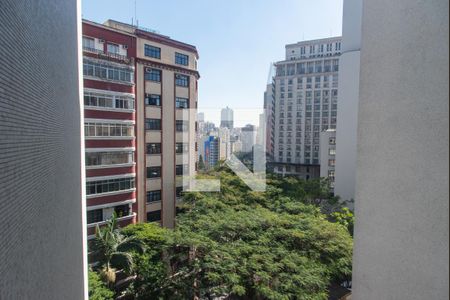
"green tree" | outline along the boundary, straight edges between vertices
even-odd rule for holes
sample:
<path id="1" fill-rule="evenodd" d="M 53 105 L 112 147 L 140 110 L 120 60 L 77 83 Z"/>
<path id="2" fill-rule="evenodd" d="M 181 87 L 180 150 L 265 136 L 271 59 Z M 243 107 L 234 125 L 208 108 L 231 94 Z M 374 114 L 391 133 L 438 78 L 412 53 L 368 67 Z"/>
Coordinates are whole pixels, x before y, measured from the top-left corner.
<path id="1" fill-rule="evenodd" d="M 156 234 L 154 229 L 149 227 L 146 235 L 159 237 L 151 243 L 158 245 L 155 249 L 155 253 L 138 266 L 137 275 L 147 282 L 153 279 L 155 283 L 139 284 L 134 286 L 137 295 L 142 295 L 141 299 L 157 298 L 170 299 L 212 299 L 216 297 L 227 297 L 235 299 L 327 299 L 329 283 L 347 280 L 351 275 L 352 239 L 345 226 L 338 222 L 330 222 L 327 215 L 322 213 L 319 205 L 311 205 L 311 195 L 321 195 L 319 191 L 309 190 L 304 182 L 287 179 L 269 179 L 267 192 L 253 192 L 235 175 L 226 167 L 220 166 L 200 177 L 206 178 L 219 177 L 221 181 L 221 193 L 186 193 L 184 197 L 184 212 L 177 217 L 177 225 L 174 230 Z M 143 234 L 141 230 L 135 230 L 131 235 L 137 237 Z M 298 189 L 298 183 L 303 184 L 302 189 Z M 282 188 L 290 185 L 289 189 Z"/>
<path id="2" fill-rule="evenodd" d="M 109 289 L 108 288 L 105 284 L 105 283 L 101 281 L 99 275 L 91 270 L 89 270 L 89 276 L 88 280 L 89 286 L 89 299 L 92 300 L 113 300 L 114 298 L 114 292 Z"/>
<path id="3" fill-rule="evenodd" d="M 169 229 L 162 228 L 155 223 L 140 223 L 127 226 L 121 231 L 126 237 L 138 239 L 144 243 L 146 250 L 144 253 L 136 252 L 133 253 L 133 258 L 135 265 L 136 278 L 128 289 L 128 293 L 132 295 L 136 299 L 156 299 L 164 294 L 166 281 L 170 274 L 168 267 L 169 263 L 165 258 L 163 251 L 168 244 L 167 240 L 170 233 Z"/>
<path id="4" fill-rule="evenodd" d="M 199 158 L 198 167 L 199 170 L 205 170 L 205 163 L 204 163 L 202 155 L 200 154 Z"/>
<path id="5" fill-rule="evenodd" d="M 354 215 L 352 211 L 348 208 L 344 206 L 341 210 L 331 213 L 331 217 L 330 219 L 335 222 L 337 222 L 343 225 L 348 229 L 349 233 L 353 236 L 354 221 Z"/>
<path id="6" fill-rule="evenodd" d="M 97 268 L 102 279 L 110 285 L 113 285 L 115 281 L 115 274 L 116 270 L 123 270 L 127 274 L 131 274 L 133 270 L 133 259 L 130 251 L 136 251 L 143 254 L 145 248 L 143 243 L 140 239 L 132 237 L 125 237 L 119 230 L 117 223 L 117 218 L 115 212 L 104 227 L 100 227 L 97 225 L 95 238 L 90 249 L 93 253 L 93 260 L 99 263 Z"/>

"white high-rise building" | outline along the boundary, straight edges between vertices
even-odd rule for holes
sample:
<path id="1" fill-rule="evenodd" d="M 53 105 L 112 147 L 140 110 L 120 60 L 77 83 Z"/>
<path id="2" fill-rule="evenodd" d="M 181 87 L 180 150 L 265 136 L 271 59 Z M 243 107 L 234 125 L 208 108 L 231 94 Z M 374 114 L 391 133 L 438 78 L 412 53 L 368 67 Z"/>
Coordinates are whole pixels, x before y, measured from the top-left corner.
<path id="1" fill-rule="evenodd" d="M 274 120 L 272 127 L 274 139 L 274 147 L 273 152 L 275 169 L 275 173 L 284 173 L 285 168 L 302 170 L 301 166 L 306 165 L 310 166 L 311 174 L 296 174 L 306 178 L 315 177 L 319 174 L 320 152 L 320 133 L 326 129 L 336 129 L 337 112 L 339 57 L 341 53 L 341 36 L 323 39 L 307 41 L 286 45 L 286 60 L 275 63 L 276 72 L 273 82 L 273 87 L 275 103 Z"/>
<path id="2" fill-rule="evenodd" d="M 252 152 L 253 148 L 253 147 L 256 143 L 256 126 L 249 124 L 246 125 L 246 126 L 241 129 L 242 153 L 243 152 Z"/>
<path id="3" fill-rule="evenodd" d="M 220 127 L 226 127 L 231 130 L 232 129 L 233 129 L 234 124 L 233 119 L 234 121 L 234 114 L 232 109 L 228 107 L 221 109 L 221 120 Z"/>

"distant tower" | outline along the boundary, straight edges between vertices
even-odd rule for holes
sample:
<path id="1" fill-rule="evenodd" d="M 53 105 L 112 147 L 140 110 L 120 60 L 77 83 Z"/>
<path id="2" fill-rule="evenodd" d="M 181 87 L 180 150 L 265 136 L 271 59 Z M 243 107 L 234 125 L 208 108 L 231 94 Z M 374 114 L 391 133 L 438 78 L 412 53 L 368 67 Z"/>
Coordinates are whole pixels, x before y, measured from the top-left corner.
<path id="1" fill-rule="evenodd" d="M 226 107 L 221 110 L 221 120 L 220 127 L 226 127 L 231 130 L 232 128 L 233 130 L 233 110 L 230 108 Z"/>

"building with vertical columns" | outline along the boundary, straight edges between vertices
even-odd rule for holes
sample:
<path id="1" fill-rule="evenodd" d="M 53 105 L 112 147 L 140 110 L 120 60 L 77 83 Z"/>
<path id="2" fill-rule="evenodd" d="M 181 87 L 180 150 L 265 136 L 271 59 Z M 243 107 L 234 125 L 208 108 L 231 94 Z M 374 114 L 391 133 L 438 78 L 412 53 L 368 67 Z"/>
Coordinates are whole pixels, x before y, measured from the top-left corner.
<path id="1" fill-rule="evenodd" d="M 132 34 L 100 24 L 84 20 L 82 25 L 83 35 L 82 41 L 83 53 L 83 65 L 84 87 L 83 91 L 84 107 L 86 185 L 88 237 L 94 237 L 96 225 L 105 224 L 107 219 L 111 218 L 112 214 L 116 213 L 119 225 L 124 226 L 135 222 L 138 209 L 136 187 L 136 143 L 135 127 L 136 123 L 135 90 L 135 75 L 134 58 L 136 54 L 136 39 Z"/>
<path id="2" fill-rule="evenodd" d="M 138 168 L 137 183 L 138 222 L 159 221 L 163 226 L 173 228 L 175 223 L 176 205 L 181 199 L 181 194 L 184 188 L 183 176 L 194 176 L 197 168 L 196 119 L 198 79 L 197 65 L 198 53 L 195 47 L 156 33 L 112 20 L 104 23 L 113 28 L 119 28 L 136 35 L 136 113 L 137 161 Z"/>
<path id="3" fill-rule="evenodd" d="M 320 161 L 320 133 L 324 130 L 336 128 L 337 112 L 339 57 L 341 52 L 341 37 L 323 39 L 307 41 L 286 45 L 286 60 L 275 63 L 276 72 L 273 78 L 274 116 L 274 121 L 271 125 L 273 133 L 273 160 L 274 172 L 283 174 L 288 170 L 304 169 L 300 165 L 311 166 L 307 169 L 318 169 Z M 312 174 L 305 174 L 300 177 L 308 178 L 315 176 L 319 172 Z"/>

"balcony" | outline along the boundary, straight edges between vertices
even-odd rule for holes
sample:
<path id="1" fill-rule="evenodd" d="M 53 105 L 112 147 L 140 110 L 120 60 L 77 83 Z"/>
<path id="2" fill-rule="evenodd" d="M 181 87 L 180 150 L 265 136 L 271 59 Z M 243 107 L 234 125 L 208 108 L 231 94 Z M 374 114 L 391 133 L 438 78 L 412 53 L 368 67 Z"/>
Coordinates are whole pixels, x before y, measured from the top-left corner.
<path id="1" fill-rule="evenodd" d="M 97 58 L 102 59 L 129 64 L 133 61 L 132 60 L 126 56 L 115 53 L 107 52 L 102 51 L 104 50 L 89 47 L 83 46 L 83 51 L 88 53 L 95 54 Z"/>

